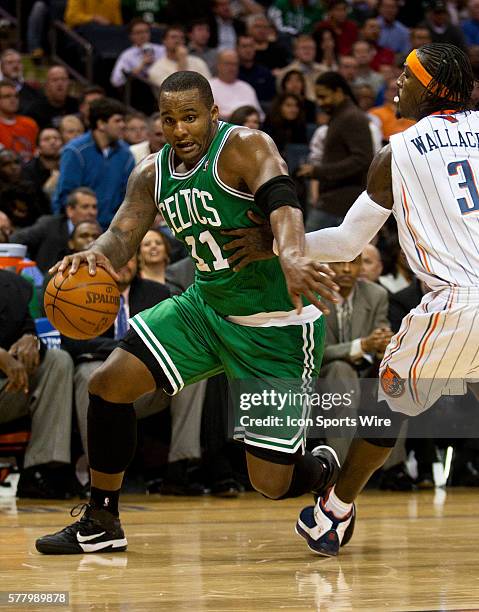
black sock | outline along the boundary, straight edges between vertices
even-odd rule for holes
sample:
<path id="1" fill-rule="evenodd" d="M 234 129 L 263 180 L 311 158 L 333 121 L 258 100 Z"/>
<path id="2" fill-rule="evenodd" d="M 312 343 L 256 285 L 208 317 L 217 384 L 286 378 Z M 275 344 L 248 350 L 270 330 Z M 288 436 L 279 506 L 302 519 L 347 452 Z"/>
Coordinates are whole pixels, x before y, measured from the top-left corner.
<path id="1" fill-rule="evenodd" d="M 325 480 L 329 475 L 328 467 L 317 457 L 313 456 L 308 450 L 297 461 L 294 468 L 292 479 L 289 490 L 282 496 L 277 499 L 284 499 L 298 497 L 311 492 L 321 489 Z"/>
<path id="2" fill-rule="evenodd" d="M 90 394 L 90 401 L 88 411 L 88 452 L 90 467 L 96 471 L 108 474 L 117 474 L 125 470 L 133 458 L 136 450 L 136 414 L 132 403 L 116 403 L 110 402 L 98 396 Z"/>
<path id="3" fill-rule="evenodd" d="M 114 516 L 118 517 L 119 515 L 118 505 L 119 501 L 120 490 L 112 491 L 100 489 L 92 486 L 91 489 L 91 503 L 97 508 L 106 510 L 113 514 Z"/>

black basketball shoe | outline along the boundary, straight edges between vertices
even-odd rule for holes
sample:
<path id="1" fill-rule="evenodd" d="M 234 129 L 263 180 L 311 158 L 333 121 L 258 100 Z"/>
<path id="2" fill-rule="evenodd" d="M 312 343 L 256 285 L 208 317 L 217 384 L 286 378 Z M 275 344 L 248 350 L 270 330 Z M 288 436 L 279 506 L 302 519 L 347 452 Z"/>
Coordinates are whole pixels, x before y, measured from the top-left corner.
<path id="1" fill-rule="evenodd" d="M 73 508 L 70 513 L 72 517 L 76 517 L 85 509 L 82 519 L 56 533 L 44 536 L 36 540 L 36 550 L 44 554 L 73 554 L 113 552 L 121 552 L 127 550 L 127 542 L 119 519 L 106 510 L 96 508 L 91 504 L 81 504 Z"/>

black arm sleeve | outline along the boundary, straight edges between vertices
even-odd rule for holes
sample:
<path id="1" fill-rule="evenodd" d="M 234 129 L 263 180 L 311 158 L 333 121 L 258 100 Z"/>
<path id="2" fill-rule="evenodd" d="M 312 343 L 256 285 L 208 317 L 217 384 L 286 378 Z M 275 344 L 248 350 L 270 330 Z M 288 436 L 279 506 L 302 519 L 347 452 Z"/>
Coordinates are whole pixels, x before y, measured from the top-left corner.
<path id="1" fill-rule="evenodd" d="M 283 206 L 288 206 L 302 210 L 304 209 L 299 200 L 296 191 L 294 182 L 288 175 L 280 175 L 269 180 L 258 189 L 255 194 L 255 202 L 268 218 L 273 211 Z"/>

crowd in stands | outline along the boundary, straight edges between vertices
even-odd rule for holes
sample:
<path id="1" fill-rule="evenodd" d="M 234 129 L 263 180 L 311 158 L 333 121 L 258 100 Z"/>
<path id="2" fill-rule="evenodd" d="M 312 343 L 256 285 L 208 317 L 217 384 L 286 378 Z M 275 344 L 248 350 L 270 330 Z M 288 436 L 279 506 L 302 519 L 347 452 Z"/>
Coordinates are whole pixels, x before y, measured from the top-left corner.
<path id="1" fill-rule="evenodd" d="M 194 265 L 159 215 L 142 242 L 137 255 L 120 270 L 121 307 L 116 322 L 102 337 L 81 341 L 62 337 L 60 350 L 47 349 L 36 339 L 34 319 L 41 316 L 42 293 L 49 279 L 48 269 L 65 254 L 84 249 L 107 228 L 123 199 L 130 171 L 145 157 L 160 150 L 165 143 L 155 95 L 166 77 L 179 70 L 196 70 L 209 79 L 222 120 L 269 133 L 285 159 L 305 207 L 305 221 L 308 231 L 339 224 L 366 184 L 367 170 L 375 153 L 395 135 L 414 123 L 395 114 L 396 83 L 409 50 L 431 41 L 454 43 L 466 51 L 479 78 L 479 0 L 240 0 L 73 0 L 59 1 L 35 0 L 28 3 L 25 49 L 4 48 L 0 53 L 0 242 L 25 244 L 34 272 L 20 276 L 0 268 L 0 452 L 2 425 L 28 414 L 31 418 L 31 437 L 24 457 L 18 492 L 19 497 L 65 498 L 83 494 L 73 466 L 81 455 L 87 462 L 86 433 L 87 387 L 90 374 L 105 360 L 128 329 L 128 317 L 186 289 L 194 280 Z M 223 375 L 184 389 L 168 403 L 157 393 L 137 401 L 141 443 L 129 476 L 132 490 L 193 495 L 210 491 L 215 495 L 234 496 L 248 485 L 241 453 L 227 436 L 228 387 Z M 375 377 L 384 349 L 406 313 L 420 302 L 426 288 L 414 277 L 400 249 L 393 219 L 355 261 L 332 265 L 338 276 L 342 299 L 327 317 L 327 344 L 320 386 L 349 382 L 363 378 Z M 381 487 L 402 490 L 433 486 L 432 464 L 438 455 L 433 440 L 401 440 L 380 479 Z M 95 83 L 78 84 L 66 65 L 49 62 L 48 30 L 56 18 L 93 45 Z M 477 441 L 457 445 L 451 483 L 479 486 L 479 449 Z M 47 66 L 44 83 L 32 83 L 25 80 L 22 52 Z M 63 61 L 79 70 L 81 54 L 73 42 L 61 48 Z M 406 453 L 413 450 L 418 465 L 414 480 L 405 468 Z M 474 90 L 472 105 L 479 103 L 479 88 Z"/>

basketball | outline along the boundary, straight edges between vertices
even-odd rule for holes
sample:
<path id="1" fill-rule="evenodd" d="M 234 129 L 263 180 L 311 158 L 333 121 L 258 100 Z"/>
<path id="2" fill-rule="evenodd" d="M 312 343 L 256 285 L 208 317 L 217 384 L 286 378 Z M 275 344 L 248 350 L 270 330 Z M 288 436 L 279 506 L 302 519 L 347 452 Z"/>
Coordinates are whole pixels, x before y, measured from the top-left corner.
<path id="1" fill-rule="evenodd" d="M 96 337 L 106 331 L 114 322 L 119 309 L 120 299 L 119 293 L 116 283 L 106 270 L 97 266 L 96 273 L 93 277 L 89 274 L 87 264 L 82 264 L 74 275 L 69 275 L 67 270 L 62 273 L 58 272 L 48 283 L 44 297 L 44 304 L 45 312 L 50 322 L 61 334 L 74 339 L 88 339 Z"/>

